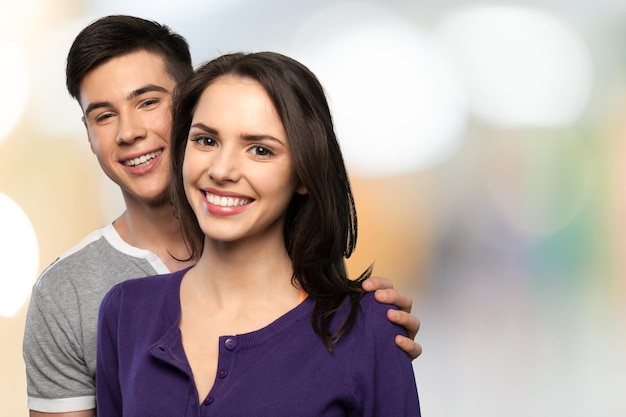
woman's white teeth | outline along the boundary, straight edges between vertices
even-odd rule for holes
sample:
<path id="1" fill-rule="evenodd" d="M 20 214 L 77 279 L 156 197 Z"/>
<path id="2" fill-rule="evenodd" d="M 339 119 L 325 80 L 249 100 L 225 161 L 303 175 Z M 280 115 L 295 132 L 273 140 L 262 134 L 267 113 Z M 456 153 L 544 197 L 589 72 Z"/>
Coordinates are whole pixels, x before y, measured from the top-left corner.
<path id="1" fill-rule="evenodd" d="M 207 201 L 211 204 L 224 207 L 232 207 L 241 206 L 247 204 L 252 200 L 248 199 L 243 199 L 228 197 L 221 197 L 206 193 Z"/>
<path id="2" fill-rule="evenodd" d="M 131 159 L 123 162 L 125 165 L 130 167 L 134 167 L 141 166 L 145 165 L 153 159 L 162 153 L 162 151 L 156 151 L 141 156 L 136 158 Z"/>

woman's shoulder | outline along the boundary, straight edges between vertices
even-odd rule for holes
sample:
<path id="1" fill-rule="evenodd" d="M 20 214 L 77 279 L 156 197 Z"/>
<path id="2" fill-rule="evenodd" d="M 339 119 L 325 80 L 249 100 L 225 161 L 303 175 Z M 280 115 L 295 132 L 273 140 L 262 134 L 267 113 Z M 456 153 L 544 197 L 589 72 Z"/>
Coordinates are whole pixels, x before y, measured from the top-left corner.
<path id="1" fill-rule="evenodd" d="M 187 269 L 181 271 L 165 274 L 154 275 L 130 279 L 121 282 L 115 285 L 108 291 L 103 300 L 103 304 L 109 304 L 114 303 L 120 305 L 128 304 L 139 305 L 144 301 L 154 304 L 154 301 L 173 294 L 178 294 L 178 290 L 183 276 Z"/>
<path id="2" fill-rule="evenodd" d="M 364 328 L 367 332 L 374 331 L 385 331 L 398 333 L 403 333 L 404 329 L 388 320 L 387 315 L 388 310 L 393 309 L 397 309 L 399 308 L 393 305 L 380 303 L 375 299 L 374 292 L 368 292 L 363 295 L 360 300 L 360 308 L 359 315 L 356 321 L 358 327 Z"/>
<path id="3" fill-rule="evenodd" d="M 360 305 L 362 310 L 369 312 L 379 311 L 383 311 L 385 312 L 390 309 L 399 309 L 394 305 L 381 303 L 376 300 L 374 292 L 368 292 L 363 294 L 360 300 Z"/>
<path id="4" fill-rule="evenodd" d="M 171 286 L 179 286 L 183 276 L 189 268 L 185 268 L 185 269 L 171 273 L 154 275 L 135 278 L 123 281 L 115 285 L 126 291 L 137 291 L 142 292 L 153 290 L 159 291 Z"/>
<path id="5" fill-rule="evenodd" d="M 140 297 L 145 296 L 149 296 L 155 292 L 157 292 L 167 286 L 169 277 L 170 279 L 173 274 L 161 274 L 157 275 L 154 275 L 143 277 L 129 279 L 121 282 L 113 286 L 109 292 L 111 294 L 115 294 Z"/>

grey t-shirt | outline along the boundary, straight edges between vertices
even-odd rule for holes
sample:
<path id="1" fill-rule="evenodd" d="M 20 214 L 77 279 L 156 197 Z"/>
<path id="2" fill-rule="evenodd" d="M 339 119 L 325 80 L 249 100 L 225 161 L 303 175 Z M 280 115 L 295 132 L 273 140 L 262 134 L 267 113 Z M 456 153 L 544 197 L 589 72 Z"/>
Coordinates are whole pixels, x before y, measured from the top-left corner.
<path id="1" fill-rule="evenodd" d="M 99 306 L 106 292 L 114 285 L 124 280 L 169 272 L 164 263 L 152 252 L 131 246 L 122 240 L 110 224 L 93 232 L 72 249 L 61 256 L 42 273 L 33 289 L 27 315 L 23 346 L 23 354 L 26 366 L 29 409 L 44 412 L 69 412 L 95 408 L 96 333 Z"/>

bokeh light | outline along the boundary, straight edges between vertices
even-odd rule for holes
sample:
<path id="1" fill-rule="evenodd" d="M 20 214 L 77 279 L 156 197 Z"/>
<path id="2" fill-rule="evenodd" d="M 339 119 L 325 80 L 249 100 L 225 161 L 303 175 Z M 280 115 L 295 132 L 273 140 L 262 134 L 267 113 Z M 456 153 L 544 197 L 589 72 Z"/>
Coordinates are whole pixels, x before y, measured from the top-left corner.
<path id="1" fill-rule="evenodd" d="M 474 5 L 455 10 L 445 15 L 439 22 L 438 33 L 454 53 L 467 78 L 471 100 L 471 109 L 476 116 L 502 127 L 539 126 L 543 127 L 563 126 L 573 122 L 580 116 L 588 102 L 592 83 L 592 66 L 589 51 L 579 35 L 564 21 L 545 12 L 517 5 Z"/>
<path id="2" fill-rule="evenodd" d="M 326 89 L 333 111 L 339 138 L 349 170 L 356 175 L 370 177 L 394 175 L 431 168 L 450 157 L 461 144 L 465 126 L 467 101 L 463 84 L 444 52 L 427 32 L 405 21 L 383 8 L 355 3 L 341 3 L 323 9 L 309 18 L 294 38 L 293 49 L 296 55 L 315 72 Z"/>
<path id="3" fill-rule="evenodd" d="M 27 299 L 38 272 L 39 262 L 39 252 L 37 238 L 33 227 L 27 216 L 18 204 L 5 194 L 0 193 L 0 252 L 0 315 L 10 317 L 18 311 Z"/>
<path id="4" fill-rule="evenodd" d="M 115 219 L 123 209 L 120 189 L 103 174 L 88 146 L 79 108 L 65 91 L 64 62 L 72 38 L 87 22 L 107 14 L 128 13 L 165 23 L 188 39 L 195 65 L 222 52 L 270 50 L 287 53 L 310 67 L 327 88 L 352 181 L 359 217 L 359 243 L 349 266 L 357 273 L 374 261 L 374 273 L 389 278 L 397 288 L 413 297 L 413 312 L 423 324 L 416 338 L 425 351 L 414 363 L 423 414 L 431 417 L 626 416 L 622 392 L 626 381 L 626 265 L 624 258 L 626 215 L 626 2 L 614 0 L 565 1 L 561 0 L 486 2 L 455 1 L 231 0 L 109 0 L 25 0 L 4 8 L 0 16 L 0 40 L 5 84 L 0 125 L 0 182 L 0 205 L 0 265 L 1 329 L 5 342 L 0 353 L 0 416 L 26 415 L 26 381 L 21 347 L 26 311 L 24 300 L 38 273 L 92 231 Z M 40 261 L 34 273 L 36 246 L 30 225 L 14 231 L 26 212 L 37 233 Z M 17 249 L 26 235 L 31 236 L 31 259 L 16 260 L 30 251 Z M 28 93 L 27 108 L 21 108 L 20 95 Z M 28 84 L 18 87 L 24 74 Z"/>

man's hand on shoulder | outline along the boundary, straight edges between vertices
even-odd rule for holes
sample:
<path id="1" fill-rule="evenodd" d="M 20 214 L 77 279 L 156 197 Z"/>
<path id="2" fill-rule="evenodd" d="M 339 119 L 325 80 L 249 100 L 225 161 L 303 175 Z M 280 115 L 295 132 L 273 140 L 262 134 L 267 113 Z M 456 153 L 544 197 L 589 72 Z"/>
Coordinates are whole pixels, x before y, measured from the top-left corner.
<path id="1" fill-rule="evenodd" d="M 393 285 L 389 279 L 382 277 L 371 277 L 363 282 L 362 286 L 364 290 L 368 292 L 375 291 L 375 297 L 377 301 L 381 303 L 394 305 L 401 310 L 395 310 L 391 309 L 387 311 L 387 316 L 390 321 L 403 327 L 407 330 L 408 337 L 401 335 L 397 335 L 394 342 L 413 359 L 417 358 L 422 352 L 422 347 L 417 343 L 414 340 L 419 330 L 420 322 L 418 318 L 411 314 L 412 304 L 412 298 L 409 296 L 393 288 Z"/>

